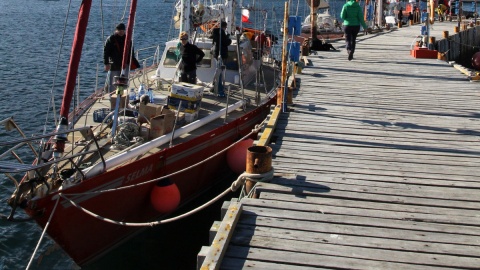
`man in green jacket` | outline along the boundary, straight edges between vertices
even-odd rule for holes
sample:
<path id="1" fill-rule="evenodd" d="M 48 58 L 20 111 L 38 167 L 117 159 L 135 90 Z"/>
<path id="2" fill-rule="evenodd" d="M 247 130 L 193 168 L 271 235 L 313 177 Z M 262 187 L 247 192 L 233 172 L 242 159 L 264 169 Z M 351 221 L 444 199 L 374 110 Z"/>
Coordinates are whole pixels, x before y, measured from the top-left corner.
<path id="1" fill-rule="evenodd" d="M 345 35 L 346 47 L 348 54 L 348 59 L 350 62 L 353 58 L 353 56 L 355 49 L 357 36 L 360 30 L 360 25 L 363 26 L 364 30 L 367 30 L 367 26 L 363 18 L 363 14 L 362 10 L 360 6 L 356 0 L 348 0 L 346 4 L 343 7 L 340 16 L 344 20 L 343 25 L 345 26 L 344 31 Z"/>

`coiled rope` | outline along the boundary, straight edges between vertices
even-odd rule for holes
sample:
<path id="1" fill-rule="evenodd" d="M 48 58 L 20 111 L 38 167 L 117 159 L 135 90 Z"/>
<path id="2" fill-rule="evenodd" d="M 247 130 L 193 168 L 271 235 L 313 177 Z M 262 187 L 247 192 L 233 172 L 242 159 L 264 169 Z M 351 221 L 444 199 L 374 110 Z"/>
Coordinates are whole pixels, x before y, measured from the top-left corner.
<path id="1" fill-rule="evenodd" d="M 230 192 L 234 192 L 240 187 L 244 186 L 246 179 L 258 182 L 262 181 L 266 181 L 272 179 L 274 174 L 274 170 L 272 167 L 272 170 L 266 173 L 260 174 L 242 173 L 232 184 L 232 185 L 220 194 L 206 203 L 188 212 L 178 216 L 172 218 L 151 222 L 138 223 L 117 221 L 112 219 L 107 218 L 94 213 L 84 208 L 72 200 L 65 196 L 65 194 L 60 193 L 58 198 L 62 198 L 68 201 L 75 207 L 79 209 L 85 213 L 95 218 L 105 222 L 117 225 L 132 227 L 151 227 L 179 220 L 189 216 L 202 210 L 211 205 Z"/>

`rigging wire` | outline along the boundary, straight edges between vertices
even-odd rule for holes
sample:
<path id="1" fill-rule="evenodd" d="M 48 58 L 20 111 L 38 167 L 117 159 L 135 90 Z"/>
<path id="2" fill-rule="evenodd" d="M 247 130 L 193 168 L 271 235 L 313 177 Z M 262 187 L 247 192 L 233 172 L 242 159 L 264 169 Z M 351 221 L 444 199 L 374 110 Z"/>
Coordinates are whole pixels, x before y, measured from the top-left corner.
<path id="1" fill-rule="evenodd" d="M 65 38 L 67 24 L 70 11 L 71 5 L 72 0 L 70 0 L 67 9 L 66 17 L 65 18 L 64 25 L 60 47 L 58 53 L 56 67 L 53 80 L 52 87 L 50 93 L 50 98 L 49 105 L 47 109 L 47 113 L 43 130 L 43 134 L 46 134 L 46 130 L 48 121 L 48 117 L 50 110 L 50 106 L 52 109 L 53 114 L 54 118 L 55 126 L 57 126 L 57 120 L 55 103 L 54 92 L 56 82 L 56 78 L 58 73 L 61 55 L 62 50 Z"/>
<path id="2" fill-rule="evenodd" d="M 28 270 L 29 269 L 38 250 L 42 241 L 49 226 L 55 212 L 57 207 L 60 200 L 60 197 L 58 197 L 51 214 L 49 217 L 49 218 L 41 235 L 36 247 L 35 247 L 34 251 L 26 268 L 26 270 Z"/>

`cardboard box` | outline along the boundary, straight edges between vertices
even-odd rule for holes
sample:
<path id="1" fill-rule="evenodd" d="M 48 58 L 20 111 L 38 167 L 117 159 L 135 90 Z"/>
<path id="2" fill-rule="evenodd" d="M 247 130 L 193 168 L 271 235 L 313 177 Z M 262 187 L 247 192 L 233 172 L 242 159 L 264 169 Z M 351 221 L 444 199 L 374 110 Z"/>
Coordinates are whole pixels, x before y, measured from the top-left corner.
<path id="1" fill-rule="evenodd" d="M 204 90 L 203 86 L 200 86 L 192 84 L 181 82 L 182 83 L 177 83 L 172 85 L 171 89 L 170 96 L 173 96 L 177 98 L 181 98 L 186 100 L 195 101 L 200 100 L 203 96 L 203 90 Z"/>
<path id="2" fill-rule="evenodd" d="M 110 107 L 112 111 L 115 109 L 116 104 L 117 96 L 116 94 L 112 94 L 110 97 L 110 103 L 111 107 Z M 119 108 L 125 108 L 126 100 L 126 95 L 122 95 L 120 101 Z"/>
<path id="3" fill-rule="evenodd" d="M 140 123 L 144 123 L 148 122 L 143 118 L 145 117 L 149 120 L 151 120 L 151 118 L 162 114 L 162 109 L 163 111 L 164 106 L 156 104 L 149 103 L 145 105 L 146 104 L 141 103 L 139 109 L 139 113 L 138 122 Z"/>
<path id="4" fill-rule="evenodd" d="M 172 111 L 166 108 L 164 108 L 161 115 L 156 116 L 150 119 L 150 129 L 149 138 L 152 139 L 159 137 L 172 131 L 173 129 L 175 118 L 175 113 Z"/>

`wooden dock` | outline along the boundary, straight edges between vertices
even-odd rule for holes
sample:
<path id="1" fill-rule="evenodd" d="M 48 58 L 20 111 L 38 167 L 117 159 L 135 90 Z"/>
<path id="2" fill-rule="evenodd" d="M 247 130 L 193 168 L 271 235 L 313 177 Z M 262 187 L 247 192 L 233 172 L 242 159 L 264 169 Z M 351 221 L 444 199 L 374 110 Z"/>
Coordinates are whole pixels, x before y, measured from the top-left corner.
<path id="1" fill-rule="evenodd" d="M 308 57 L 310 63 L 297 78 L 299 89 L 294 92 L 294 105 L 289 113 L 280 114 L 270 146 L 273 150 L 273 165 L 276 177 L 269 183 L 258 183 L 257 188 L 258 199 L 242 199 L 240 203 L 231 203 L 223 221 L 214 225 L 215 236 L 210 247 L 201 250 L 205 257 L 201 269 L 432 269 L 480 269 L 480 84 L 469 81 L 466 76 L 445 62 L 434 59 L 415 59 L 408 54 L 413 41 L 420 32 L 420 26 L 411 26 L 392 31 L 359 37 L 353 61 L 348 61 L 342 42 L 333 45 L 341 48 L 339 52 L 319 52 Z M 435 23 L 433 34 L 440 40 L 442 30 L 453 30 L 454 23 Z"/>

